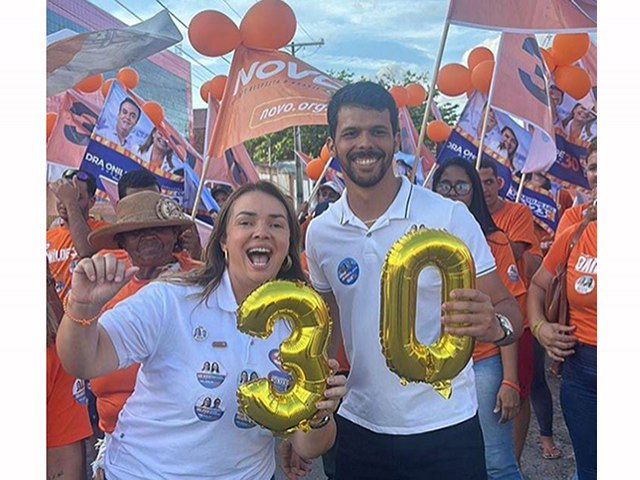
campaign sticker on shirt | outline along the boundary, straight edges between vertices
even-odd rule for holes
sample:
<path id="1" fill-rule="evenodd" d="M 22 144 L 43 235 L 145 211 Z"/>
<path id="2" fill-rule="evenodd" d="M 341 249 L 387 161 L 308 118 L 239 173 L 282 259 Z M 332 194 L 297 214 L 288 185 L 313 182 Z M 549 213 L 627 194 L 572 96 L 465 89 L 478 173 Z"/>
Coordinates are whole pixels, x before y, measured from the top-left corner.
<path id="1" fill-rule="evenodd" d="M 519 275 L 517 267 L 515 264 L 510 264 L 507 270 L 507 275 L 509 279 L 513 282 L 517 282 L 519 279 Z"/>
<path id="2" fill-rule="evenodd" d="M 204 395 L 199 397 L 194 408 L 197 417 L 201 420 L 210 422 L 219 420 L 223 416 L 224 412 L 222 407 L 220 398 Z"/>
<path id="3" fill-rule="evenodd" d="M 359 266 L 355 259 L 348 257 L 341 261 L 338 267 L 337 272 L 338 278 L 341 283 L 345 285 L 350 285 L 354 284 L 357 280 L 359 276 Z"/>
<path id="4" fill-rule="evenodd" d="M 234 417 L 234 424 L 239 428 L 243 429 L 247 429 L 255 427 L 256 423 L 252 421 L 249 417 L 240 411 L 237 411 Z M 239 385 L 258 379 L 259 377 L 258 373 L 252 370 L 243 370 L 240 375 L 238 381 L 238 385 Z"/>
<path id="5" fill-rule="evenodd" d="M 199 383 L 206 388 L 212 389 L 218 387 L 225 379 L 227 374 L 220 362 L 214 361 L 205 361 L 202 366 L 201 370 L 197 374 L 197 378 Z"/>
<path id="6" fill-rule="evenodd" d="M 76 402 L 83 405 L 87 404 L 86 387 L 85 381 L 81 379 L 76 379 L 73 384 L 72 389 L 72 394 Z"/>
<path id="7" fill-rule="evenodd" d="M 585 295 L 590 293 L 594 290 L 596 283 L 595 279 L 591 276 L 585 275 L 578 278 L 575 283 L 575 291 L 580 294 Z"/>
<path id="8" fill-rule="evenodd" d="M 202 326 L 199 326 L 194 329 L 193 334 L 193 338 L 197 341 L 203 341 L 206 339 L 208 334 L 206 329 Z"/>
<path id="9" fill-rule="evenodd" d="M 274 386 L 278 392 L 283 393 L 287 391 L 290 385 L 292 378 L 287 372 L 282 369 L 279 353 L 279 349 L 272 349 L 269 353 L 269 358 L 272 363 L 276 366 L 277 370 L 270 371 L 267 376 L 269 380 Z"/>

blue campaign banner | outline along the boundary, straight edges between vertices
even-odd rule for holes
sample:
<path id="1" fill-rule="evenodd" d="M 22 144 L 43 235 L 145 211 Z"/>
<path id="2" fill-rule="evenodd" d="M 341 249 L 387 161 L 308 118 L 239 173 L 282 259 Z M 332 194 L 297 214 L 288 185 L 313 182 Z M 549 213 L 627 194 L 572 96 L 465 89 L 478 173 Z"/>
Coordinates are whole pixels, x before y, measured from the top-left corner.
<path id="1" fill-rule="evenodd" d="M 99 189 L 106 191 L 100 177 L 105 177 L 110 179 L 117 183 L 123 174 L 129 171 L 142 168 L 140 164 L 135 160 L 94 140 L 90 140 L 79 168 L 93 174 L 97 180 L 97 185 Z M 176 180 L 169 179 L 164 177 L 157 176 L 162 192 L 172 197 L 181 204 L 183 195 L 184 187 L 183 181 L 176 176 Z"/>
<path id="2" fill-rule="evenodd" d="M 551 193 L 542 189 L 534 187 L 528 187 L 523 187 L 519 202 L 528 206 L 533 214 L 536 223 L 550 234 L 555 232 L 559 221 L 557 204 Z M 506 196 L 507 199 L 515 202 L 518 186 L 517 182 L 513 182 Z"/>
<path id="3" fill-rule="evenodd" d="M 456 126 L 440 150 L 436 159 L 438 166 L 448 158 L 457 157 L 461 157 L 475 165 L 477 157 L 478 146 L 475 142 L 471 140 L 469 135 L 463 132 L 459 126 Z M 507 195 L 512 181 L 512 175 L 510 169 L 501 163 L 500 159 L 496 153 L 487 148 L 483 148 L 483 160 L 487 160 L 492 161 L 497 167 L 498 175 L 503 181 L 503 185 L 499 191 L 499 195 L 503 197 Z"/>
<path id="4" fill-rule="evenodd" d="M 587 190 L 590 188 L 585 174 L 584 167 L 587 152 L 586 143 L 582 141 L 578 144 L 570 142 L 561 134 L 556 134 L 556 142 L 558 154 L 556 160 L 552 166 L 548 169 L 547 173 L 550 179 L 564 186 L 569 188 L 577 186 Z"/>

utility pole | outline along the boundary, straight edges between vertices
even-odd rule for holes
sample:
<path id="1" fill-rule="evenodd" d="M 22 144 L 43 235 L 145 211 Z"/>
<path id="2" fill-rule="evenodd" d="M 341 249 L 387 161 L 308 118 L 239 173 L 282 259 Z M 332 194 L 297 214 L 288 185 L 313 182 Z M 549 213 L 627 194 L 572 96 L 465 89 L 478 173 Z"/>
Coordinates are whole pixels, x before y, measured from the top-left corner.
<path id="1" fill-rule="evenodd" d="M 295 184 L 296 196 L 295 196 L 297 205 L 301 204 L 303 200 L 303 179 L 302 164 L 300 158 L 294 152 L 295 170 L 295 175 L 296 179 Z M 298 50 L 305 47 L 314 46 L 323 46 L 325 40 L 321 39 L 317 42 L 300 42 L 298 43 L 292 42 L 285 47 L 291 49 L 291 55 L 295 57 Z M 302 151 L 301 138 L 300 130 L 299 126 L 293 126 L 294 144 L 294 150 Z"/>

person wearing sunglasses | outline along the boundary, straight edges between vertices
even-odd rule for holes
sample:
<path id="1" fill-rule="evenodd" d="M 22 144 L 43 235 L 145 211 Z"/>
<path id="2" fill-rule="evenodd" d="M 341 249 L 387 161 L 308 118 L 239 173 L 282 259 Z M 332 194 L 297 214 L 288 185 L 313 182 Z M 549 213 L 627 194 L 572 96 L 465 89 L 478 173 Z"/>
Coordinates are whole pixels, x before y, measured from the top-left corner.
<path id="1" fill-rule="evenodd" d="M 89 213 L 95 202 L 96 180 L 92 174 L 81 170 L 73 169 L 67 169 L 63 173 L 61 178 L 49 184 L 49 187 L 56 198 L 56 209 L 61 221 L 60 225 L 48 230 L 46 236 L 46 251 L 52 274 L 55 280 L 56 290 L 62 301 L 68 294 L 70 289 L 73 270 L 81 258 L 89 257 L 98 251 L 89 244 L 87 237 L 91 231 L 109 224 L 90 217 Z"/>

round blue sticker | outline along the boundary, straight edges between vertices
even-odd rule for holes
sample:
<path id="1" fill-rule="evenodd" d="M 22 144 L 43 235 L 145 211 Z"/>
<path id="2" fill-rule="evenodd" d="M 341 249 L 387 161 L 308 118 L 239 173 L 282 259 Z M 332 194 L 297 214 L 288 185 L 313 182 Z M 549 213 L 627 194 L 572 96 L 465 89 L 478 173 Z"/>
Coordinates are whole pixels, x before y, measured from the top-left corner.
<path id="1" fill-rule="evenodd" d="M 337 272 L 338 278 L 341 283 L 345 285 L 350 285 L 354 284 L 357 280 L 359 276 L 359 266 L 356 261 L 356 260 L 350 257 L 347 257 L 341 261 L 338 267 Z"/>

